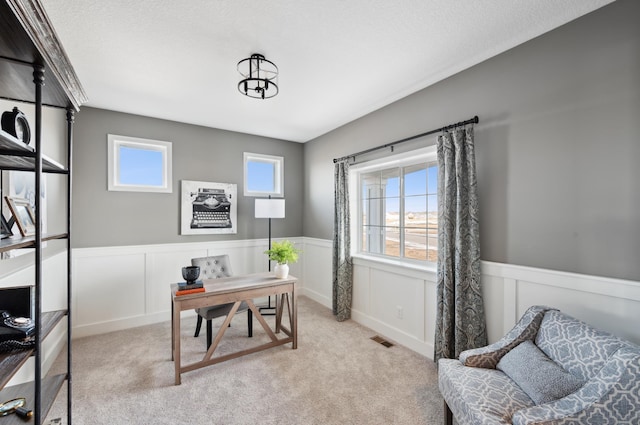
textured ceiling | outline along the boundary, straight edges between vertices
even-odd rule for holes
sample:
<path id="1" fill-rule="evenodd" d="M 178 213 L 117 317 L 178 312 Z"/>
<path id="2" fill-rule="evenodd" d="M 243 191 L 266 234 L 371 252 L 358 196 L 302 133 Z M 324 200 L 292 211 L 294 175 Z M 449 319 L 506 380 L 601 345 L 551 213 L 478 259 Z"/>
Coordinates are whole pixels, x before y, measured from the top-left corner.
<path id="1" fill-rule="evenodd" d="M 136 0 L 44 0 L 44 6 L 89 97 L 89 106 L 300 142 L 312 139 L 611 2 L 612 0 L 316 0 Z M 278 65 L 280 93 L 275 98 L 262 100 L 245 97 L 237 91 L 237 62 L 253 53 L 260 53 Z"/>

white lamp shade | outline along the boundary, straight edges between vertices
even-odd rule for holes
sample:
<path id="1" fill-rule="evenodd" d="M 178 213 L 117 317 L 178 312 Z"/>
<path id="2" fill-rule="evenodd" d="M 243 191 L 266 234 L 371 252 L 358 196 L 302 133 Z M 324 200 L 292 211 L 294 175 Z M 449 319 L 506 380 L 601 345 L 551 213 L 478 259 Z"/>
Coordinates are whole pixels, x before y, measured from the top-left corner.
<path id="1" fill-rule="evenodd" d="M 285 199 L 255 199 L 255 218 L 285 218 Z"/>

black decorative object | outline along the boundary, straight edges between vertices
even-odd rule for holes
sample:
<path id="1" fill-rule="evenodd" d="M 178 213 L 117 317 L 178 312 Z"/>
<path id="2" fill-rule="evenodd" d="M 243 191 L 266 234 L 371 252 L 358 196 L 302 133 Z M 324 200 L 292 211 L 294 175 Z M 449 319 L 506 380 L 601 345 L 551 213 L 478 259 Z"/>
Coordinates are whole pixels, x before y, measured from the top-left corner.
<path id="1" fill-rule="evenodd" d="M 0 214 L 1 218 L 1 222 L 0 239 L 3 239 L 8 237 L 13 236 L 11 229 L 13 223 L 9 223 L 5 218 L 4 215 Z"/>
<path id="2" fill-rule="evenodd" d="M 187 266 L 182 268 L 182 275 L 188 285 L 191 285 L 195 283 L 198 278 L 200 274 L 200 267 L 198 266 Z"/>
<path id="3" fill-rule="evenodd" d="M 15 106 L 12 111 L 3 112 L 1 119 L 2 130 L 10 134 L 18 139 L 22 142 L 28 145 L 31 138 L 30 127 L 27 119 L 24 113 L 23 113 Z"/>
<path id="4" fill-rule="evenodd" d="M 237 65 L 238 72 L 241 74 L 242 78 L 238 84 L 238 90 L 243 94 L 249 97 L 263 99 L 271 98 L 277 95 L 279 91 L 278 84 L 278 68 L 274 63 L 268 60 L 262 54 L 253 54 L 248 58 L 241 60 Z"/>

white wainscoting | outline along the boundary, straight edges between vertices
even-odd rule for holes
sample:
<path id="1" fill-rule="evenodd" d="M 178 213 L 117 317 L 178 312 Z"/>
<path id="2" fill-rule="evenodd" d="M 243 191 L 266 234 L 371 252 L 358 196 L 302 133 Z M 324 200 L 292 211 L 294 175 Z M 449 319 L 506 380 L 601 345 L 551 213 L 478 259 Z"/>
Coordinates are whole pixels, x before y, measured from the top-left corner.
<path id="1" fill-rule="evenodd" d="M 181 280 L 180 267 L 189 264 L 192 257 L 229 254 L 234 275 L 267 270 L 266 256 L 262 253 L 267 247 L 267 239 L 195 243 L 77 249 L 73 250 L 73 334 L 74 338 L 170 320 L 169 284 Z M 529 306 L 539 304 L 557 307 L 576 318 L 640 344 L 640 282 L 584 275 L 498 263 L 482 262 L 482 277 L 489 341 L 494 342 L 510 329 Z M 352 318 L 377 334 L 431 358 L 433 350 L 436 297 L 436 272 L 354 257 L 354 284 Z M 303 251 L 299 262 L 291 266 L 291 274 L 300 278 L 301 293 L 327 307 L 332 308 L 332 241 L 312 238 L 291 238 Z M 0 286 L 11 286 L 28 283 L 33 272 L 26 269 L 0 279 Z M 46 260 L 45 268 L 65 269 L 64 254 Z M 194 314 L 186 311 L 185 316 Z"/>
<path id="2" fill-rule="evenodd" d="M 494 341 L 508 331 L 530 305 L 547 305 L 558 309 L 603 330 L 610 332 L 640 345 L 640 282 L 572 273 L 490 262 L 483 262 L 482 267 L 485 305 L 487 313 L 489 341 Z"/>
<path id="3" fill-rule="evenodd" d="M 639 344 L 640 338 L 640 282 L 593 276 L 490 262 L 482 262 L 482 280 L 489 342 L 495 342 L 511 329 L 529 306 L 538 304 L 552 306 L 588 323 Z M 391 262 L 383 263 L 362 258 L 354 258 L 354 280 L 352 318 L 388 339 L 408 347 L 432 359 L 436 311 L 436 272 L 404 267 Z M 304 291 L 306 295 L 331 308 L 331 241 L 305 238 L 304 247 L 312 256 L 305 256 Z"/>
<path id="4" fill-rule="evenodd" d="M 215 241 L 210 242 L 78 249 L 73 250 L 73 338 L 103 333 L 170 320 L 170 304 L 169 285 L 182 280 L 181 268 L 190 264 L 191 258 L 225 254 L 229 254 L 233 275 L 265 271 L 268 267 L 267 257 L 264 253 L 268 246 L 268 240 Z M 290 266 L 290 274 L 301 278 L 302 260 Z M 292 242 L 302 246 L 301 238 L 291 238 Z M 185 317 L 195 313 L 184 312 Z"/>

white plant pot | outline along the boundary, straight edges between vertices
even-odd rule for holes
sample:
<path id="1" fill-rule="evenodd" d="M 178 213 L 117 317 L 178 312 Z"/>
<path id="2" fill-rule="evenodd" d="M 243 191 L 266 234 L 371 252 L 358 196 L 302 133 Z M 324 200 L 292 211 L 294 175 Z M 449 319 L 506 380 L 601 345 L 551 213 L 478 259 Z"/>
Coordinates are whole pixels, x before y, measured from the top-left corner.
<path id="1" fill-rule="evenodd" d="M 288 277 L 289 272 L 289 268 L 288 264 L 281 264 L 277 263 L 274 268 L 275 276 L 280 279 L 284 279 Z"/>

